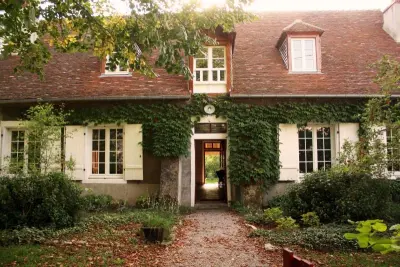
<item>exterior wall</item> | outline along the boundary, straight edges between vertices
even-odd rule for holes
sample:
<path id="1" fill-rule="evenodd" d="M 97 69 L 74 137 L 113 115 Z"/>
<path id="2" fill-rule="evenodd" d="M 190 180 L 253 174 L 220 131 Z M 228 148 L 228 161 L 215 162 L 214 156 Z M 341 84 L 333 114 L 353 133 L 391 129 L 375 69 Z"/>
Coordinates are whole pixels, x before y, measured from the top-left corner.
<path id="1" fill-rule="evenodd" d="M 383 29 L 398 43 L 400 43 L 400 1 L 397 1 L 391 5 L 388 9 L 384 11 L 383 17 L 384 21 Z"/>
<path id="2" fill-rule="evenodd" d="M 180 182 L 180 195 L 179 199 L 182 206 L 191 206 L 191 194 L 192 196 L 191 187 L 191 159 L 192 155 L 190 154 L 189 156 L 180 158 L 181 169 Z"/>
<path id="3" fill-rule="evenodd" d="M 281 195 L 285 194 L 290 187 L 290 186 L 294 184 L 294 182 L 278 182 L 278 183 L 272 186 L 268 191 L 264 193 L 263 198 L 263 206 L 267 206 L 269 201 L 275 197 Z"/>
<path id="4" fill-rule="evenodd" d="M 146 184 L 131 182 L 125 184 L 102 184 L 98 183 L 94 184 L 80 184 L 84 188 L 90 189 L 93 193 L 98 194 L 106 194 L 111 196 L 117 200 L 125 200 L 129 205 L 133 205 L 136 203 L 136 199 L 140 196 L 145 195 L 150 195 L 157 194 L 159 190 L 159 184 Z"/>

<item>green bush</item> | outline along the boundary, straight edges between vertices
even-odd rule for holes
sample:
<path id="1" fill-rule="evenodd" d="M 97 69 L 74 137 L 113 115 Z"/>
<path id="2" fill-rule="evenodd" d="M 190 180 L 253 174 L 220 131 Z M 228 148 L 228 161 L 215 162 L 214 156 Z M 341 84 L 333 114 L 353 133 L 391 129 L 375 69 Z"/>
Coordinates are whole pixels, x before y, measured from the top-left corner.
<path id="1" fill-rule="evenodd" d="M 282 246 L 291 245 L 297 245 L 309 249 L 323 251 L 347 251 L 351 250 L 354 251 L 358 249 L 356 241 L 346 240 L 343 235 L 347 232 L 352 230 L 353 228 L 346 225 L 340 225 L 330 224 L 319 227 L 312 227 L 300 229 L 296 229 L 292 231 L 282 231 L 258 229 L 252 232 L 249 236 L 258 237 L 263 237 L 273 244 Z"/>
<path id="2" fill-rule="evenodd" d="M 283 212 L 280 208 L 276 207 L 277 208 L 269 208 L 265 210 L 264 211 L 264 217 L 265 223 L 271 223 L 275 222 L 279 219 L 283 217 Z"/>
<path id="3" fill-rule="evenodd" d="M 296 223 L 296 222 L 297 221 L 290 217 L 282 217 L 276 220 L 277 228 L 281 230 L 291 230 L 295 229 L 299 227 Z"/>
<path id="4" fill-rule="evenodd" d="M 305 226 L 318 226 L 320 225 L 320 221 L 318 215 L 314 212 L 307 212 L 309 213 L 302 214 L 301 217 L 302 224 Z"/>
<path id="5" fill-rule="evenodd" d="M 343 222 L 349 219 L 356 220 L 362 220 L 373 217 L 380 218 L 386 218 L 389 211 L 389 206 L 391 202 L 390 185 L 388 180 L 380 179 L 374 179 L 366 174 L 360 174 L 334 170 L 322 171 L 307 175 L 302 182 L 291 187 L 281 203 L 282 208 L 285 214 L 289 215 L 296 219 L 300 219 L 301 215 L 311 210 L 317 214 L 322 222 Z"/>
<path id="6" fill-rule="evenodd" d="M 247 222 L 255 224 L 259 224 L 260 225 L 265 223 L 265 221 L 264 214 L 260 211 L 249 211 L 249 213 L 245 214 L 245 216 L 244 217 Z"/>
<path id="7" fill-rule="evenodd" d="M 85 210 L 89 212 L 96 212 L 110 210 L 114 205 L 113 199 L 111 196 L 103 194 L 90 194 L 82 197 L 83 205 Z"/>
<path id="8" fill-rule="evenodd" d="M 395 203 L 400 204 L 400 180 L 391 180 L 390 183 L 390 190 L 392 197 L 392 201 Z"/>
<path id="9" fill-rule="evenodd" d="M 0 229 L 23 227 L 23 226 L 40 228 L 49 226 L 59 228 L 71 226 L 77 221 L 78 213 L 82 207 L 81 194 L 81 188 L 76 183 L 72 181 L 65 175 L 61 173 L 52 173 L 44 175 L 36 175 L 8 177 L 0 177 Z"/>

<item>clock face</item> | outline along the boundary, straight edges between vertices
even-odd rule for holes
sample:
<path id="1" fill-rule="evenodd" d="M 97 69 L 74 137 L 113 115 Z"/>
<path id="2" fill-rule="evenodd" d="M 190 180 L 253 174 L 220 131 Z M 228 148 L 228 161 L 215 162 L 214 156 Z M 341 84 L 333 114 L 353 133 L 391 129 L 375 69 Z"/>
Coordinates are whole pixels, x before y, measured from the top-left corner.
<path id="1" fill-rule="evenodd" d="M 205 106 L 204 109 L 205 113 L 208 114 L 213 114 L 215 111 L 215 107 L 213 105 L 209 104 Z"/>

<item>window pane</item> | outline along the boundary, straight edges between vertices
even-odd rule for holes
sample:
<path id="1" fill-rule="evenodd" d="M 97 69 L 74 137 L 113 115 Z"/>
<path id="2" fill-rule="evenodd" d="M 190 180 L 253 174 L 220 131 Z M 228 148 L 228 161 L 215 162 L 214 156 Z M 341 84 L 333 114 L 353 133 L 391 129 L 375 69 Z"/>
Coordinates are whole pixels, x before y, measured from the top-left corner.
<path id="1" fill-rule="evenodd" d="M 104 163 L 100 163 L 99 166 L 99 174 L 105 174 L 105 164 Z"/>
<path id="2" fill-rule="evenodd" d="M 117 139 L 121 139 L 122 141 L 123 137 L 123 130 L 121 129 L 117 129 Z"/>
<path id="3" fill-rule="evenodd" d="M 224 49 L 223 47 L 219 47 L 217 48 L 213 48 L 213 58 L 223 58 L 225 57 L 224 53 Z"/>
<path id="4" fill-rule="evenodd" d="M 313 152 L 311 151 L 307 151 L 306 154 L 306 161 L 312 161 L 313 159 Z"/>
<path id="5" fill-rule="evenodd" d="M 110 152 L 110 162 L 116 162 L 116 152 Z"/>
<path id="6" fill-rule="evenodd" d="M 116 141 L 114 140 L 110 140 L 110 151 L 115 151 L 116 149 Z"/>
<path id="7" fill-rule="evenodd" d="M 224 60 L 225 59 L 213 59 L 213 68 L 223 68 L 225 67 Z"/>
<path id="8" fill-rule="evenodd" d="M 100 138 L 98 138 L 104 140 L 105 138 L 105 129 L 101 129 L 100 131 L 99 129 Z"/>
<path id="9" fill-rule="evenodd" d="M 117 174 L 123 174 L 123 164 L 117 164 Z"/>
<path id="10" fill-rule="evenodd" d="M 116 164 L 114 163 L 110 163 L 109 167 L 110 165 L 110 174 L 116 174 Z"/>
<path id="11" fill-rule="evenodd" d="M 218 71 L 214 70 L 213 72 L 212 70 L 213 76 L 213 81 L 218 81 Z"/>
<path id="12" fill-rule="evenodd" d="M 312 139 L 305 139 L 305 148 L 308 150 L 312 149 Z"/>
<path id="13" fill-rule="evenodd" d="M 99 162 L 103 162 L 104 164 L 105 160 L 105 152 L 99 152 Z"/>
<path id="14" fill-rule="evenodd" d="M 99 150 L 99 148 L 98 141 L 93 141 L 92 144 L 92 150 L 95 151 Z"/>
<path id="15" fill-rule="evenodd" d="M 201 72 L 200 71 L 196 71 L 195 74 L 196 81 L 201 81 L 201 78 L 200 74 Z"/>
<path id="16" fill-rule="evenodd" d="M 305 139 L 299 139 L 299 149 L 305 149 Z"/>
<path id="17" fill-rule="evenodd" d="M 318 151 L 317 155 L 318 153 L 318 161 L 324 161 L 324 152 L 322 151 Z"/>
<path id="18" fill-rule="evenodd" d="M 311 162 L 307 163 L 306 168 L 307 166 L 307 171 L 306 169 L 307 173 L 312 172 L 313 172 L 313 163 L 312 162 L 310 163 Z"/>
<path id="19" fill-rule="evenodd" d="M 305 151 L 299 151 L 299 160 L 301 161 L 305 161 L 306 160 L 305 157 Z"/>
<path id="20" fill-rule="evenodd" d="M 203 71 L 203 81 L 208 81 L 209 80 L 208 77 L 208 71 Z"/>
<path id="21" fill-rule="evenodd" d="M 207 58 L 208 56 L 208 48 L 203 48 L 199 50 L 195 56 L 195 58 Z"/>
<path id="22" fill-rule="evenodd" d="M 116 139 L 116 130 L 115 129 L 111 129 L 110 132 L 110 139 Z"/>
<path id="23" fill-rule="evenodd" d="M 196 59 L 196 68 L 208 68 L 208 63 L 207 59 Z"/>
<path id="24" fill-rule="evenodd" d="M 225 71 L 224 70 L 220 70 L 220 81 L 225 81 Z"/>
<path id="25" fill-rule="evenodd" d="M 306 173 L 306 164 L 304 163 L 300 163 L 300 173 Z"/>

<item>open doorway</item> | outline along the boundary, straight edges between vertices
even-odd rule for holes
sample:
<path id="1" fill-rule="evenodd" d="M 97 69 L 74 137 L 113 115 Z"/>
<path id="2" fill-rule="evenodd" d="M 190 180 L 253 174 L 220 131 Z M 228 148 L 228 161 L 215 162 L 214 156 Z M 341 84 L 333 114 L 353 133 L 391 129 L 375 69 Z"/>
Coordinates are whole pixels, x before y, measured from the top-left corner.
<path id="1" fill-rule="evenodd" d="M 196 194 L 195 196 L 196 202 L 203 201 L 214 201 L 227 202 L 226 169 L 226 140 L 195 140 L 195 150 L 196 188 Z"/>

